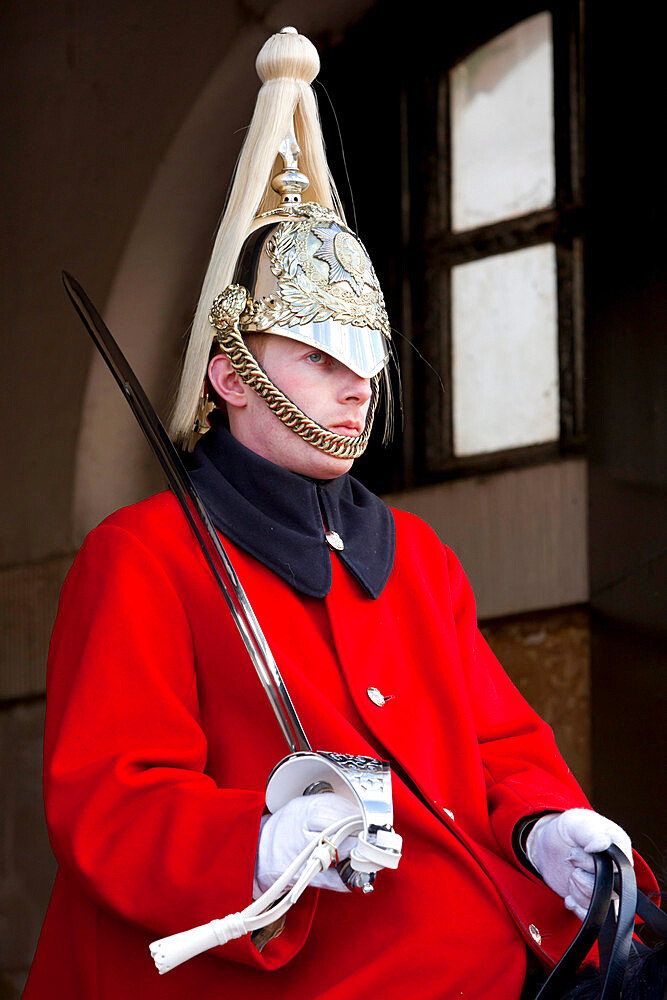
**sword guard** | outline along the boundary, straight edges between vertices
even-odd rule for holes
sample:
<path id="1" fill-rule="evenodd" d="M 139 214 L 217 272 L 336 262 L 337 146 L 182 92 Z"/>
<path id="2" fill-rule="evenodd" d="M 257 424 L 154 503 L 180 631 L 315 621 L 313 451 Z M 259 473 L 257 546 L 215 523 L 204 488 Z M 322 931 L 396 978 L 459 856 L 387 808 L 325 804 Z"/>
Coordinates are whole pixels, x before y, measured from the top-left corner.
<path id="1" fill-rule="evenodd" d="M 400 859 L 401 839 L 393 830 L 393 809 L 390 766 L 388 762 L 371 757 L 322 751 L 304 751 L 289 755 L 276 765 L 269 776 L 266 793 L 266 805 L 272 813 L 298 796 L 334 792 L 350 800 L 361 813 L 364 828 L 358 833 L 358 841 L 349 859 L 345 859 L 336 866 L 340 876 L 348 888 L 366 893 L 372 892 L 376 873 L 382 867 L 396 867 Z"/>
<path id="2" fill-rule="evenodd" d="M 300 751 L 283 758 L 273 769 L 268 780 L 266 794 L 266 806 L 272 813 L 292 799 L 302 795 L 321 782 L 327 783 L 331 790 L 350 800 L 360 809 L 365 826 L 365 834 L 375 828 L 393 829 L 393 807 L 391 785 L 391 772 L 388 762 L 367 756 L 346 754 L 324 751 Z"/>

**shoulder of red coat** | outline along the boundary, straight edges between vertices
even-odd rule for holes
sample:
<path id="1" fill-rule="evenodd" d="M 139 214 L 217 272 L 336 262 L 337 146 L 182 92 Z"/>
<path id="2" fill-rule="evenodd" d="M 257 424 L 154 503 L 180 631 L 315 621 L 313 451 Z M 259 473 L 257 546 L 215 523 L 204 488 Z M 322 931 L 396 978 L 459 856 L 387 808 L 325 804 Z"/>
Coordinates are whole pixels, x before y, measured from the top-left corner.
<path id="1" fill-rule="evenodd" d="M 123 529 L 141 538 L 148 536 L 156 532 L 162 534 L 166 531 L 182 530 L 186 525 L 181 509 L 173 494 L 170 490 L 166 490 L 133 504 L 129 505 L 116 511 L 103 520 L 96 530 L 106 527 L 115 527 Z"/>
<path id="2" fill-rule="evenodd" d="M 408 547 L 411 551 L 418 550 L 422 553 L 432 556 L 436 554 L 442 557 L 456 568 L 460 570 L 460 563 L 454 551 L 443 541 L 432 527 L 419 516 L 407 511 L 391 507 L 396 527 L 396 534 L 397 550 L 401 547 Z"/>
<path id="3" fill-rule="evenodd" d="M 443 544 L 435 531 L 428 523 L 418 516 L 405 510 L 390 507 L 396 527 L 397 541 L 402 535 L 414 541 L 420 541 L 426 544 L 441 546 Z"/>

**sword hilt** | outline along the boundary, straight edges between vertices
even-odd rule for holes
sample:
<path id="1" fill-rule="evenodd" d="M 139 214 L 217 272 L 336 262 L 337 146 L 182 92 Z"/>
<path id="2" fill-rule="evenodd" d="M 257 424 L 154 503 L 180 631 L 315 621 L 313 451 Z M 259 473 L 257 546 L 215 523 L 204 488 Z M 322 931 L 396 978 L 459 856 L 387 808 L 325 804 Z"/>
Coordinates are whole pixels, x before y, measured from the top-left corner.
<path id="1" fill-rule="evenodd" d="M 354 869 L 350 857 L 337 861 L 335 867 L 343 883 L 352 891 L 361 892 L 365 894 L 372 892 L 376 874 L 375 872 L 361 872 Z M 317 780 L 308 785 L 303 792 L 303 796 L 308 796 L 318 794 L 334 793 L 334 788 L 328 780 Z"/>

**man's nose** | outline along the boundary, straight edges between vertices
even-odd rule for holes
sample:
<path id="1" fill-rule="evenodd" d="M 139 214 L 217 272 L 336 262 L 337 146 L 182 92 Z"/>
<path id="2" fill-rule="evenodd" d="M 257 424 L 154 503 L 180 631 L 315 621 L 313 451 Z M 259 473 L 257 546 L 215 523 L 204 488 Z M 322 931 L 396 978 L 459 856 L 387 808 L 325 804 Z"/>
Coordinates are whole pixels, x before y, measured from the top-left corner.
<path id="1" fill-rule="evenodd" d="M 369 401 L 371 396 L 371 384 L 369 379 L 357 375 L 349 369 L 345 369 L 343 383 L 341 387 L 341 395 L 347 401 L 354 401 L 361 405 L 363 405 Z"/>

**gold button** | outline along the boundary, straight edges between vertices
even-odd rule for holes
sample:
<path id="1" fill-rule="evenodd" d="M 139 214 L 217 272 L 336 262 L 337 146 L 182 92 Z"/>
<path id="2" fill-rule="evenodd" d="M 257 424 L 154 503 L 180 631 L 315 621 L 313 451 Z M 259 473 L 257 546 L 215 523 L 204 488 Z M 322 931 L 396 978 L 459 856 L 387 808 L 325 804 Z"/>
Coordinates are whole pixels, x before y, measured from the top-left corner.
<path id="1" fill-rule="evenodd" d="M 329 547 L 337 551 L 341 551 L 344 550 L 344 545 L 343 541 L 338 533 L 334 531 L 326 531 L 325 537 Z"/>
<path id="2" fill-rule="evenodd" d="M 531 936 L 537 945 L 541 945 L 542 938 L 541 934 L 539 930 L 535 925 L 531 923 L 528 929 Z"/>

